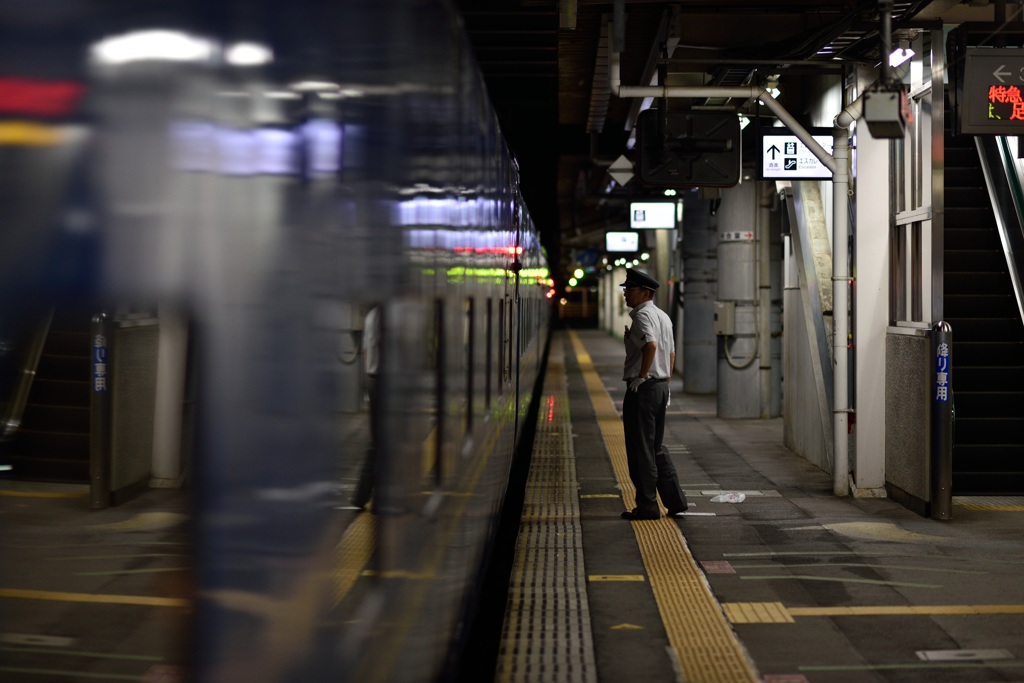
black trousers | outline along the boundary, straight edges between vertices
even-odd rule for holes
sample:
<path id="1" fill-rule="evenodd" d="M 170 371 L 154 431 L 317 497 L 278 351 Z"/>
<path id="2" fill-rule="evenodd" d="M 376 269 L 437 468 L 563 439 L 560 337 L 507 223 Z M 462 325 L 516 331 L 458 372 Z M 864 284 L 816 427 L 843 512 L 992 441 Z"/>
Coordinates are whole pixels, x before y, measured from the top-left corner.
<path id="1" fill-rule="evenodd" d="M 659 493 L 666 508 L 674 512 L 686 509 L 687 503 L 679 484 L 677 473 L 663 443 L 665 416 L 669 391 L 667 382 L 648 381 L 641 384 L 635 393 L 627 389 L 623 404 L 622 414 L 629 474 L 636 491 L 636 506 L 639 511 L 650 514 L 660 513 L 657 500 Z"/>

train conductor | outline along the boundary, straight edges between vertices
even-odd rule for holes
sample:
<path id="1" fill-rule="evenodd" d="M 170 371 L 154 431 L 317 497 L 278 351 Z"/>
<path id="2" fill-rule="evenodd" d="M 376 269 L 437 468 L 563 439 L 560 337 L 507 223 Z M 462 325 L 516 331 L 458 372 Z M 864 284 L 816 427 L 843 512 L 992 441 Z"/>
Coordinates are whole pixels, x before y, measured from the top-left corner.
<path id="1" fill-rule="evenodd" d="M 631 308 L 632 327 L 626 327 L 624 336 L 625 356 L 623 378 L 627 385 L 622 412 L 629 475 L 636 490 L 636 508 L 622 513 L 623 519 L 634 520 L 659 519 L 661 514 L 656 494 L 660 496 L 670 516 L 686 511 L 688 504 L 680 486 L 675 468 L 663 443 L 666 410 L 669 398 L 669 385 L 675 361 L 673 328 L 669 316 L 655 305 L 653 298 L 660 283 L 642 271 L 627 268 L 627 278 L 622 284 L 626 306 Z"/>

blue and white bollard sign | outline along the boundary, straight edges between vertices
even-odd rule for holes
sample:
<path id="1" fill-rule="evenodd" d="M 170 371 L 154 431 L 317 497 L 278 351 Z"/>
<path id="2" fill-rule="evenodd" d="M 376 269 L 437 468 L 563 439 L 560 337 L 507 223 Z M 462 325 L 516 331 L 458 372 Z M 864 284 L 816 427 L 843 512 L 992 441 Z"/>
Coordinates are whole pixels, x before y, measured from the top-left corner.
<path id="1" fill-rule="evenodd" d="M 949 392 L 950 384 L 950 351 L 948 343 L 941 343 L 936 347 L 935 364 L 935 401 L 944 403 L 950 400 Z"/>
<path id="2" fill-rule="evenodd" d="M 107 350 L 107 341 L 105 335 L 98 334 L 94 336 L 93 351 L 93 391 L 97 393 L 104 393 L 108 391 Z"/>

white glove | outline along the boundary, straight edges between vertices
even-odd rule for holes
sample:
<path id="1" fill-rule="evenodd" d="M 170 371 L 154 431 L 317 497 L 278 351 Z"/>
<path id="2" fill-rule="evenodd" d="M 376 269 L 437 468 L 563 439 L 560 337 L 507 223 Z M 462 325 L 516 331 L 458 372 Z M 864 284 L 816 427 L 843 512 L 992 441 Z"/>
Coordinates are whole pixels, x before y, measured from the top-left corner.
<path id="1" fill-rule="evenodd" d="M 630 381 L 628 387 L 631 392 L 636 393 L 640 385 L 646 381 L 647 377 L 637 377 Z"/>

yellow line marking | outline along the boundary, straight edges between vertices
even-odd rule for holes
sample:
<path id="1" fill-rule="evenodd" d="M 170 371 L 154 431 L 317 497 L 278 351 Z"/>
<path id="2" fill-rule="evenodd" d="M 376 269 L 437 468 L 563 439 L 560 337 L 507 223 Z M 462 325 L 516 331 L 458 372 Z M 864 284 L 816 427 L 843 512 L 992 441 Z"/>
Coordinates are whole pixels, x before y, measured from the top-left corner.
<path id="1" fill-rule="evenodd" d="M 680 664 L 683 680 L 707 683 L 757 683 L 760 679 L 753 662 L 740 642 L 687 547 L 678 526 L 667 517 L 658 520 L 631 522 L 670 644 Z M 594 368 L 590 357 L 575 331 L 569 330 L 570 335 L 612 465 L 619 483 L 626 509 L 634 508 L 635 490 L 629 478 L 625 452 L 623 426 L 613 402 Z"/>
<path id="2" fill-rule="evenodd" d="M 628 623 L 618 624 L 619 625 L 612 626 L 610 630 L 644 630 L 644 627 L 637 625 Z"/>
<path id="3" fill-rule="evenodd" d="M 642 575 L 588 575 L 588 581 L 593 582 L 641 582 L 645 581 L 645 577 Z"/>
<path id="4" fill-rule="evenodd" d="M 582 499 L 595 499 L 612 498 L 616 499 L 620 498 L 620 494 L 585 494 L 578 496 Z"/>
<path id="5" fill-rule="evenodd" d="M 12 121 L 10 122 L 0 123 L 0 145 L 49 146 L 61 142 L 64 136 L 60 129 L 53 127 L 25 121 Z"/>
<path id="6" fill-rule="evenodd" d="M 90 603 L 170 607 L 190 607 L 191 600 L 177 598 L 165 598 L 150 596 L 116 595 L 77 593 L 34 590 L 9 589 L 0 589 L 0 598 L 9 598 Z"/>
<path id="7" fill-rule="evenodd" d="M 54 492 L 32 491 L 21 491 L 5 490 L 0 492 L 0 496 L 13 497 L 26 497 L 54 499 L 61 498 L 78 498 L 87 496 L 88 492 Z"/>
<path id="8" fill-rule="evenodd" d="M 987 505 L 965 504 L 958 504 L 957 507 L 968 510 L 989 511 L 1020 512 L 1024 512 L 1024 505 Z"/>
<path id="9" fill-rule="evenodd" d="M 918 605 L 916 606 L 846 606 L 788 608 L 788 612 L 793 616 L 880 616 L 903 615 L 981 615 L 1004 614 L 1024 614 L 1024 605 Z"/>
<path id="10" fill-rule="evenodd" d="M 959 615 L 963 616 L 1003 614 L 1024 614 L 1024 605 L 972 605 L 864 606 L 785 607 L 781 602 L 768 603 L 723 603 L 722 606 L 731 623 L 738 624 L 794 623 L 794 617 L 884 616 L 896 616 Z"/>
<path id="11" fill-rule="evenodd" d="M 748 623 L 795 623 L 791 614 L 780 602 L 760 603 L 746 603 L 723 603 L 722 606 L 730 622 L 734 624 Z"/>
<path id="12" fill-rule="evenodd" d="M 435 573 L 431 572 L 413 572 L 405 570 L 390 570 L 381 572 L 369 569 L 365 569 L 361 573 L 362 576 L 372 577 L 374 576 L 386 579 L 412 579 L 419 580 L 435 578 Z"/>

